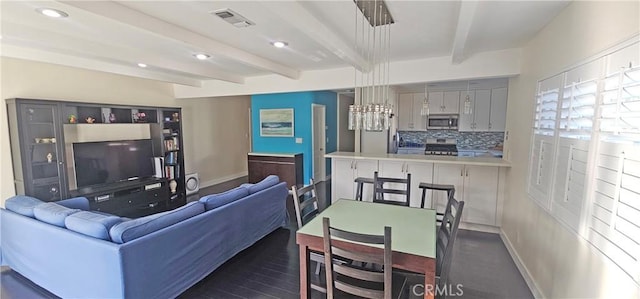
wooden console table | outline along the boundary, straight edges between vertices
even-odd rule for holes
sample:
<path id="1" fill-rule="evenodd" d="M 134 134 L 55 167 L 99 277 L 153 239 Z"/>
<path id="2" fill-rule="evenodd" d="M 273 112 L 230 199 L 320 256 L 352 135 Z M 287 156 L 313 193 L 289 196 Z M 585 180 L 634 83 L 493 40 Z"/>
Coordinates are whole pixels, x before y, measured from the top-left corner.
<path id="1" fill-rule="evenodd" d="M 281 181 L 286 182 L 289 188 L 294 185 L 301 186 L 303 185 L 303 153 L 297 153 L 288 154 L 284 153 L 261 153 L 253 152 L 248 154 L 248 179 L 249 183 L 257 183 L 269 175 L 278 175 Z"/>

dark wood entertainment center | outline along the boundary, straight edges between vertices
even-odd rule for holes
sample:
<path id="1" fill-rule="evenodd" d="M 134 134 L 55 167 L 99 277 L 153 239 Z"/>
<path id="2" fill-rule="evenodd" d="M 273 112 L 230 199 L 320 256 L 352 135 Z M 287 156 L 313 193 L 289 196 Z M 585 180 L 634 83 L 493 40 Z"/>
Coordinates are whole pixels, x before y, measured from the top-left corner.
<path id="1" fill-rule="evenodd" d="M 7 100 L 8 117 L 16 192 L 46 201 L 56 201 L 72 197 L 83 196 L 89 198 L 91 209 L 126 217 L 139 217 L 178 207 L 186 203 L 185 177 L 182 130 L 181 123 L 182 117 L 181 108 L 168 107 L 131 106 L 17 98 Z M 97 142 L 113 142 L 130 139 L 150 139 L 154 158 L 150 158 L 156 175 L 152 177 L 136 178 L 115 182 L 77 187 L 72 143 Z"/>

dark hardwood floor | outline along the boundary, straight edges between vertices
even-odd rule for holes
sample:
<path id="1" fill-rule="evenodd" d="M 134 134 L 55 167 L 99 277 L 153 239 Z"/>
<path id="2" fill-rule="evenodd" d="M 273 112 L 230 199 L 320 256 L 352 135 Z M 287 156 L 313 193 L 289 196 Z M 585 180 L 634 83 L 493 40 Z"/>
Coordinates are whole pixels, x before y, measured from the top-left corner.
<path id="1" fill-rule="evenodd" d="M 296 227 L 292 202 L 290 198 L 287 203 L 291 220 L 289 227 L 278 229 L 249 248 L 238 254 L 201 281 L 183 293 L 179 298 L 299 298 L 299 264 L 298 249 L 295 242 L 295 233 Z M 461 230 L 456 241 L 453 263 L 449 281 L 454 285 L 461 284 L 464 292 L 461 298 L 534 298 L 509 255 L 499 236 L 495 234 Z M 24 298 L 57 298 L 56 296 L 34 284 L 8 267 L 1 267 L 0 272 L 0 299 Z M 197 200 L 200 196 L 227 190 L 247 181 L 245 177 L 202 189 L 197 196 L 191 196 L 189 200 Z M 323 209 L 330 200 L 330 182 L 319 184 L 320 209 Z M 312 298 L 324 298 L 323 294 L 313 291 Z"/>

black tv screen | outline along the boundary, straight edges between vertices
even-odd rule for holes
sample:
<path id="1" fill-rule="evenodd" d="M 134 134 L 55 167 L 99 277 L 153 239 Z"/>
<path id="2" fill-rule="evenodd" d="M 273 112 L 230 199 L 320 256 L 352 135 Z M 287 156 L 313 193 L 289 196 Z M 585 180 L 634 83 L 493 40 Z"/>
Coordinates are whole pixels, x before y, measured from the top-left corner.
<path id="1" fill-rule="evenodd" d="M 152 143 L 150 139 L 143 139 L 139 140 L 129 140 L 101 142 L 73 143 L 73 150 L 77 187 L 79 188 L 89 186 L 143 178 L 153 176 L 153 154 Z"/>

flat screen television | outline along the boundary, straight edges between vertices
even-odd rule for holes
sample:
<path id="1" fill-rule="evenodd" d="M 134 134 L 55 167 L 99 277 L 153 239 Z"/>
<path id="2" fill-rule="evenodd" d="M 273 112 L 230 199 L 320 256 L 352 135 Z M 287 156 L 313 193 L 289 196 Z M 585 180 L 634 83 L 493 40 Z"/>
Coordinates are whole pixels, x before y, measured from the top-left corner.
<path id="1" fill-rule="evenodd" d="M 74 166 L 75 170 L 77 187 L 80 188 L 84 187 L 118 182 L 150 177 L 154 175 L 153 164 L 153 151 L 151 139 L 141 139 L 139 140 L 130 140 L 80 143 L 73 143 Z"/>

